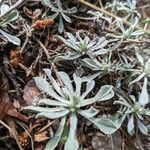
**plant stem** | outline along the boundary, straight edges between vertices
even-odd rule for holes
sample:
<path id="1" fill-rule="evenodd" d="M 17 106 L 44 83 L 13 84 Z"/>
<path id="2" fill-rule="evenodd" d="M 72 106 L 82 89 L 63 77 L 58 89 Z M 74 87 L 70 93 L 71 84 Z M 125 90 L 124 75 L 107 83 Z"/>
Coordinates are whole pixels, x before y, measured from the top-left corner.
<path id="1" fill-rule="evenodd" d="M 132 24 L 128 22 L 128 21 L 121 18 L 117 16 L 110 12 L 109 12 L 106 10 L 102 8 L 96 6 L 90 3 L 85 1 L 86 0 L 78 0 L 79 2 L 89 7 L 102 13 L 115 19 L 118 18 L 120 18 L 123 22 L 125 25 L 132 27 Z M 138 26 L 137 26 L 134 28 L 142 31 L 147 34 L 150 34 L 150 31 L 149 30 L 145 30 Z"/>
<path id="2" fill-rule="evenodd" d="M 18 0 L 15 4 L 10 7 L 6 12 L 0 15 L 0 20 L 4 17 L 15 9 L 23 3 L 27 2 L 29 0 Z"/>

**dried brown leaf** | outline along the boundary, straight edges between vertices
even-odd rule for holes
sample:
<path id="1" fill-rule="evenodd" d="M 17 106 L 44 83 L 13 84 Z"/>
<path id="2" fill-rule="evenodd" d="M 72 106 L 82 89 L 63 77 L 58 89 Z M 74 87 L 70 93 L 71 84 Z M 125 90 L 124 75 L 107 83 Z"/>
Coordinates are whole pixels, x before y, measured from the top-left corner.
<path id="1" fill-rule="evenodd" d="M 36 100 L 37 102 L 39 95 L 40 97 L 40 93 L 37 87 L 36 86 L 34 81 L 32 80 L 30 80 L 27 84 L 24 89 L 24 92 L 23 97 L 27 104 L 28 105 L 33 105 L 31 104 L 36 103 Z"/>

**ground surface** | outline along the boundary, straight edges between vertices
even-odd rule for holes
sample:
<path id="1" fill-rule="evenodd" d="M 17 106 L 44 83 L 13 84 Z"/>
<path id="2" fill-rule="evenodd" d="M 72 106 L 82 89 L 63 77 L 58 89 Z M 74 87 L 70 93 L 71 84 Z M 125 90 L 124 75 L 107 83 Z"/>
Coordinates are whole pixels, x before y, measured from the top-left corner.
<path id="1" fill-rule="evenodd" d="M 65 38 L 67 38 L 65 33 L 69 32 L 75 35 L 76 31 L 80 33 L 82 37 L 89 36 L 91 39 L 104 36 L 110 42 L 105 48 L 111 48 L 116 46 L 112 52 L 109 52 L 108 56 L 111 54 L 111 62 L 112 68 L 118 63 L 129 65 L 135 64 L 133 68 L 136 69 L 141 67 L 137 61 L 135 53 L 138 51 L 142 57 L 146 60 L 150 57 L 150 36 L 144 34 L 138 37 L 134 36 L 127 39 L 120 40 L 109 37 L 107 34 L 112 34 L 121 33 L 119 29 L 114 24 L 109 22 L 107 19 L 112 19 L 112 23 L 116 18 L 108 14 L 103 14 L 103 17 L 92 19 L 88 19 L 92 16 L 86 13 L 90 10 L 95 11 L 94 9 L 76 0 L 71 0 L 61 1 L 64 9 L 73 7 L 77 7 L 77 12 L 68 16 L 71 18 L 71 24 L 64 20 L 64 28 L 61 34 L 58 29 L 59 23 L 59 18 L 54 19 L 44 20 L 48 16 L 52 15 L 51 9 L 43 6 L 40 0 L 28 0 L 28 2 L 24 2 L 16 8 L 19 13 L 19 17 L 5 27 L 0 27 L 8 33 L 17 37 L 22 41 L 19 47 L 13 44 L 0 35 L 0 121 L 0 150 L 17 150 L 19 145 L 22 149 L 27 150 L 33 149 L 38 150 L 43 150 L 50 137 L 52 137 L 58 127 L 60 119 L 51 120 L 40 118 L 42 119 L 36 119 L 34 114 L 23 113 L 19 110 L 25 106 L 36 104 L 39 99 L 45 95 L 39 90 L 35 84 L 33 77 L 38 76 L 45 76 L 43 72 L 43 68 L 52 68 L 52 72 L 59 71 L 64 71 L 71 76 L 75 72 L 81 75 L 88 75 L 97 72 L 80 64 L 81 59 L 88 57 L 86 56 L 81 56 L 80 59 L 61 61 L 61 63 L 55 64 L 52 63 L 57 56 L 65 53 L 69 48 L 55 35 L 60 35 Z M 97 128 L 81 117 L 78 122 L 77 137 L 79 142 L 83 150 L 122 150 L 150 150 L 150 139 L 149 135 L 144 135 L 138 129 L 132 137 L 127 131 L 127 121 L 124 121 L 121 128 L 111 135 L 102 134 Z M 93 91 L 95 94 L 101 85 L 109 84 L 120 89 L 127 95 L 134 95 L 138 97 L 143 85 L 143 79 L 139 81 L 133 86 L 128 86 L 133 79 L 130 72 L 122 71 L 111 71 L 103 68 L 102 77 L 98 77 L 94 79 L 96 82 L 96 87 Z M 97 103 L 93 106 L 100 111 L 98 115 L 105 117 L 109 117 L 115 114 L 119 109 L 121 105 L 113 105 L 113 100 L 118 100 L 117 95 L 110 101 Z M 150 17 L 150 0 L 138 0 L 137 2 L 135 11 L 139 11 L 132 13 L 136 16 L 140 16 L 140 22 L 144 21 L 148 17 Z M 114 3 L 110 0 L 86 0 L 90 3 L 100 8 L 105 7 L 107 2 Z M 122 18 L 128 15 L 127 12 L 116 11 L 110 8 L 106 9 L 109 13 Z M 0 1 L 0 5 L 4 3 L 14 5 L 18 0 L 9 0 L 7 1 Z M 143 122 L 148 126 L 150 122 L 149 116 Z M 59 150 L 63 149 L 63 142 L 60 142 L 57 148 Z M 100 60 L 107 59 L 108 57 L 101 55 Z M 146 30 L 150 32 L 149 21 Z M 143 23 L 141 23 L 139 28 L 143 29 L 144 27 Z M 150 91 L 149 82 L 147 85 L 148 92 Z M 145 107 L 149 110 L 150 106 L 148 103 Z M 125 22 L 125 28 L 129 28 L 127 24 Z M 127 18 L 126 22 L 130 22 Z"/>

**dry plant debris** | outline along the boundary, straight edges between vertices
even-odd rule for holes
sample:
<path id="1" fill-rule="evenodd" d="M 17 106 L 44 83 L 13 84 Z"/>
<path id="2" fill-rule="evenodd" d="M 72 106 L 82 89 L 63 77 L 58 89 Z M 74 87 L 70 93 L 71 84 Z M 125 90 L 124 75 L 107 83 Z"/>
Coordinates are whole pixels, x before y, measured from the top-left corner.
<path id="1" fill-rule="evenodd" d="M 150 150 L 150 15 L 149 10 L 150 4 L 150 0 L 46 0 L 0 0 L 0 149 L 13 150 L 81 150 Z"/>

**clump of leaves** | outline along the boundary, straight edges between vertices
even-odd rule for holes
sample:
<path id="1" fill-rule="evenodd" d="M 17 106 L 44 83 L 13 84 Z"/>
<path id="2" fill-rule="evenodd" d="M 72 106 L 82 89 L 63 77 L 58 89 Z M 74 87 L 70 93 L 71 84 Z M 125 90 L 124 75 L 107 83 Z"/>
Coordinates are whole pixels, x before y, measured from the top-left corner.
<path id="1" fill-rule="evenodd" d="M 106 16 L 102 13 L 98 11 L 92 11 L 90 10 L 86 13 L 92 17 L 86 18 L 89 20 L 93 20 L 99 22 L 100 22 L 100 19 L 102 19 L 106 20 L 110 23 L 112 23 L 112 18 Z"/>
<path id="2" fill-rule="evenodd" d="M 136 15 L 135 14 L 139 15 L 139 14 L 136 9 L 136 0 L 130 0 L 124 1 L 114 0 L 111 4 L 110 2 L 106 3 L 105 9 L 111 9 L 111 13 L 112 12 L 116 14 L 118 13 L 118 14 L 122 12 L 123 13 L 125 12 L 127 14 L 126 18 L 130 18 L 128 17 L 132 18 Z"/>
<path id="3" fill-rule="evenodd" d="M 121 101 L 117 101 L 113 102 L 116 104 L 120 104 L 122 108 L 121 109 L 120 113 L 122 114 L 121 120 L 121 124 L 125 119 L 127 116 L 128 122 L 127 129 L 129 134 L 133 135 L 135 132 L 135 128 L 138 128 L 143 134 L 147 134 L 148 133 L 148 129 L 144 124 L 144 116 L 150 116 L 150 110 L 145 108 L 146 106 L 150 101 L 147 90 L 147 78 L 144 78 L 144 82 L 141 93 L 140 92 L 139 98 L 136 102 L 136 98 L 132 95 L 127 99 L 124 99 L 121 95 L 120 100 Z"/>
<path id="4" fill-rule="evenodd" d="M 141 68 L 137 70 L 133 71 L 133 75 L 131 76 L 137 76 L 138 75 L 138 77 L 136 77 L 132 82 L 131 80 L 130 85 L 139 81 L 143 78 L 146 77 L 146 78 L 150 77 L 150 59 L 149 59 L 145 62 L 143 58 L 140 54 L 136 53 L 137 58 L 141 65 Z"/>
<path id="5" fill-rule="evenodd" d="M 51 150 L 55 149 L 59 142 L 61 138 L 65 125 L 67 117 L 69 116 L 70 124 L 70 129 L 68 137 L 64 147 L 65 150 L 70 150 L 70 144 L 73 150 L 77 150 L 79 148 L 79 144 L 76 136 L 78 120 L 78 115 L 84 117 L 91 122 L 96 126 L 103 132 L 106 134 L 111 134 L 117 129 L 112 120 L 101 118 L 97 118 L 96 115 L 100 112 L 92 106 L 91 105 L 97 102 L 105 101 L 111 99 L 114 95 L 114 93 L 111 85 L 106 85 L 102 86 L 95 96 L 90 98 L 89 99 L 90 94 L 93 89 L 96 83 L 92 80 L 83 80 L 83 78 L 79 77 L 75 74 L 73 74 L 73 84 L 69 76 L 64 72 L 57 72 L 59 77 L 61 81 L 58 81 L 52 77 L 50 69 L 44 69 L 44 70 L 48 77 L 51 82 L 51 84 L 48 83 L 45 78 L 40 77 L 36 77 L 35 80 L 36 84 L 41 91 L 44 92 L 50 96 L 50 98 L 40 100 L 38 106 L 28 106 L 24 108 L 22 108 L 23 111 L 27 111 L 27 112 L 31 111 L 37 113 L 36 117 L 45 117 L 49 119 L 51 119 L 62 118 L 60 123 L 58 129 L 55 134 L 47 144 L 46 146 L 46 150 Z M 85 91 L 82 91 L 83 86 L 83 82 L 86 88 Z"/>
<path id="6" fill-rule="evenodd" d="M 54 18 L 59 18 L 59 22 L 58 29 L 60 33 L 62 33 L 64 29 L 64 25 L 63 20 L 64 20 L 69 23 L 71 23 L 71 20 L 69 16 L 71 14 L 73 14 L 77 12 L 77 8 L 75 7 L 73 7 L 69 9 L 69 8 L 64 10 L 62 6 L 62 2 L 61 4 L 60 0 L 56 0 L 54 4 L 50 1 L 52 0 L 42 0 L 43 5 L 44 5 L 50 8 L 52 12 L 53 12 L 55 13 L 51 16 L 48 16 L 51 18 L 56 19 Z"/>
<path id="7" fill-rule="evenodd" d="M 116 24 L 119 29 L 120 29 L 121 33 L 115 34 L 107 34 L 108 36 L 113 37 L 117 39 L 124 40 L 130 39 L 130 38 L 132 39 L 138 37 L 143 34 L 144 34 L 144 32 L 140 30 L 136 30 L 135 27 L 138 25 L 139 21 L 138 17 L 135 17 L 130 23 L 131 25 L 127 30 L 123 24 L 123 23 L 122 19 L 118 18 L 116 20 Z"/>
<path id="8" fill-rule="evenodd" d="M 15 36 L 13 36 L 7 33 L 3 30 L 1 29 L 5 27 L 13 21 L 17 19 L 18 17 L 18 12 L 16 11 L 12 11 L 11 13 L 6 16 L 6 17 L 1 20 L 0 21 L 0 33 L 10 42 L 16 45 L 20 45 L 20 39 Z M 9 10 L 9 6 L 5 4 L 2 4 L 0 7 L 0 14 L 2 14 L 6 12 L 7 10 L 8 8 Z"/>
<path id="9" fill-rule="evenodd" d="M 96 71 L 96 73 L 95 73 L 90 77 L 93 78 L 94 78 L 98 76 L 101 77 L 109 73 L 109 74 L 112 73 L 117 73 L 118 71 L 122 72 L 129 71 L 133 71 L 134 64 L 128 61 L 128 60 L 124 55 L 120 56 L 120 61 L 117 62 L 117 60 L 112 59 L 111 55 L 107 56 L 108 55 L 103 55 L 101 58 L 100 56 L 98 57 L 93 59 L 87 58 L 82 59 L 80 63 L 81 63 L 81 65 L 86 67 L 94 71 Z"/>
<path id="10" fill-rule="evenodd" d="M 80 35 L 78 31 L 76 34 L 76 37 L 72 34 L 68 32 L 66 34 L 68 38 L 69 39 L 65 39 L 61 36 L 57 36 L 58 38 L 64 42 L 69 49 L 68 50 L 65 56 L 60 56 L 56 57 L 55 61 L 66 60 L 71 60 L 76 59 L 84 55 L 88 55 L 91 58 L 95 57 L 102 54 L 106 54 L 109 50 L 108 50 L 104 48 L 108 43 L 108 42 L 104 37 L 98 38 L 100 37 L 95 38 L 92 40 L 87 36 L 86 35 L 83 39 Z"/>

